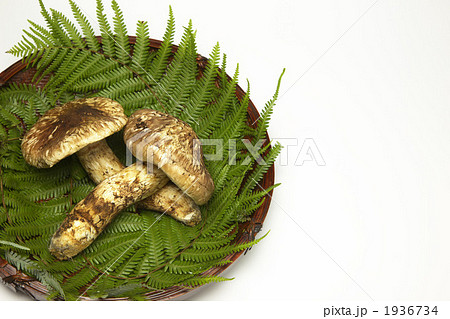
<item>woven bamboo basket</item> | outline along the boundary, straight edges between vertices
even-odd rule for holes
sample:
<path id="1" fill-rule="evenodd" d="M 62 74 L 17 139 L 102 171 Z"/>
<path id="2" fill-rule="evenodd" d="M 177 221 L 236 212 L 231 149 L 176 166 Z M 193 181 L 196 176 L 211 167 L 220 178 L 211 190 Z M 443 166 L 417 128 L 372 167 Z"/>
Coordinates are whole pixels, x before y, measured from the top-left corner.
<path id="1" fill-rule="evenodd" d="M 17 292 L 23 293 L 35 300 L 46 300 L 48 295 L 48 290 L 42 283 L 20 271 L 0 257 L 0 277 L 5 285 Z M 254 240 L 256 235 L 261 229 L 270 205 L 272 193 L 272 190 L 265 198 L 263 205 L 258 208 L 252 215 L 250 220 L 239 225 L 238 234 L 234 242 L 237 243 L 245 243 Z M 21 83 L 30 84 L 33 77 L 36 71 L 33 67 L 27 69 L 25 64 L 20 60 L 9 67 L 0 74 L 0 87 L 13 83 Z M 175 286 L 162 290 L 148 292 L 145 297 L 149 300 L 168 300 L 178 298 L 194 290 L 184 287 Z M 230 255 L 224 259 L 232 261 L 220 267 L 211 268 L 203 274 L 205 275 L 219 275 L 241 256 L 248 251 L 241 251 Z M 248 122 L 252 127 L 256 127 L 255 121 L 259 118 L 259 113 L 250 99 L 247 112 Z M 272 166 L 264 176 L 259 185 L 265 189 L 274 184 L 274 166 Z M 199 55 L 197 61 L 200 77 L 205 69 L 207 58 Z M 150 50 L 155 50 L 160 48 L 162 42 L 154 39 L 150 39 Z M 244 98 L 245 93 L 241 87 L 237 85 L 236 90 L 236 96 L 240 99 Z M 44 77 L 39 83 L 33 83 L 42 88 L 47 83 L 48 79 Z M 137 37 L 129 36 L 130 45 L 134 45 Z M 107 298 L 106 300 L 127 300 L 127 298 Z M 267 131 L 265 145 L 271 143 Z M 178 47 L 173 45 L 172 51 L 175 52 Z M 79 298 L 82 300 L 89 300 L 89 298 Z M 101 41 L 100 36 L 97 40 Z"/>

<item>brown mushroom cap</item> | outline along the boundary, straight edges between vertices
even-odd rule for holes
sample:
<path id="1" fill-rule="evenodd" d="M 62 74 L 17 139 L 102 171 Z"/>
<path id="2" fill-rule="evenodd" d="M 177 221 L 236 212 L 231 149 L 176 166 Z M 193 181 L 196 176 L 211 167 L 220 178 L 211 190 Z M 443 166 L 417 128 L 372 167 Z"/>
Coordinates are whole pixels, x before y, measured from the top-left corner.
<path id="1" fill-rule="evenodd" d="M 122 129 L 127 122 L 127 118 L 120 104 L 108 98 L 97 97 L 74 100 L 49 110 L 45 113 L 25 135 L 22 144 L 22 152 L 25 159 L 29 164 L 39 168 L 47 168 L 51 167 L 64 158 L 73 154 L 84 147 L 107 137 Z"/>
<path id="2" fill-rule="evenodd" d="M 203 155 L 200 142 L 196 134 L 190 126 L 184 122 L 174 117 L 164 113 L 149 109 L 140 109 L 131 116 L 124 130 L 124 139 L 127 146 L 136 158 L 142 161 L 151 163 L 158 166 L 172 181 L 175 184 L 199 205 L 205 204 L 210 198 L 214 190 L 214 183 L 203 161 Z"/>

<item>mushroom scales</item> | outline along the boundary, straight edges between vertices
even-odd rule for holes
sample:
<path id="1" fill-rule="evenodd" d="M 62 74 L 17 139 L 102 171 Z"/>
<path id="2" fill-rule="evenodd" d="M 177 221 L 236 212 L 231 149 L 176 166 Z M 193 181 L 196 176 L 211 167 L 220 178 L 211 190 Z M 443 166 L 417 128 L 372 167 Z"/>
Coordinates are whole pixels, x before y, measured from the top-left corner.
<path id="1" fill-rule="evenodd" d="M 40 168 L 47 168 L 51 167 L 66 157 L 75 153 L 90 144 L 104 139 L 109 136 L 122 129 L 127 122 L 127 118 L 120 104 L 110 99 L 98 97 L 82 99 L 75 100 L 49 110 L 45 113 L 25 135 L 22 142 L 22 152 L 25 159 L 30 165 Z"/>
<path id="2" fill-rule="evenodd" d="M 157 166 L 169 176 L 173 183 L 181 189 L 199 205 L 203 205 L 209 200 L 213 193 L 214 189 L 214 183 L 204 163 L 202 153 L 201 144 L 194 130 L 186 123 L 172 116 L 155 110 L 147 109 L 140 109 L 131 115 L 124 129 L 124 140 L 127 146 L 136 158 L 142 161 L 152 163 Z"/>
<path id="3" fill-rule="evenodd" d="M 151 172 L 144 165 L 140 165 L 135 163 L 103 181 L 84 199 L 78 203 L 68 215 L 52 238 L 49 249 L 52 254 L 59 259 L 63 260 L 74 256 L 90 245 L 121 210 L 154 193 L 167 183 L 168 179 L 166 175 L 160 170 L 155 169 Z"/>

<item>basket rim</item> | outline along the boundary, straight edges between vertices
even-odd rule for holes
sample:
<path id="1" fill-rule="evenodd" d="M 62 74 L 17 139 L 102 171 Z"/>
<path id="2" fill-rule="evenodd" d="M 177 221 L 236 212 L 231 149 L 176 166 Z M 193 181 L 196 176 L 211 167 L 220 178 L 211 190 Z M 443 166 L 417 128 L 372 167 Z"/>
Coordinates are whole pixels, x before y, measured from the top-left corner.
<path id="1" fill-rule="evenodd" d="M 16 292 L 21 292 L 35 300 L 46 300 L 48 295 L 48 291 L 46 287 L 36 279 L 27 275 L 9 263 L 0 256 L 0 281 Z M 268 212 L 272 197 L 273 189 L 265 197 L 263 204 L 251 215 L 251 220 L 239 225 L 239 235 L 236 242 L 241 243 L 248 242 L 254 240 L 257 234 L 261 229 Z M 149 292 L 145 295 L 150 300 L 171 300 L 185 295 L 200 287 L 191 289 L 178 286 L 173 286 L 162 290 Z M 0 88 L 5 85 L 18 82 L 13 77 L 26 70 L 27 64 L 20 60 L 11 65 L 0 73 Z M 219 275 L 235 262 L 239 257 L 247 252 L 247 250 L 237 252 L 225 257 L 224 260 L 229 260 L 230 262 L 219 267 L 214 267 L 203 273 L 206 275 Z M 262 188 L 266 188 L 274 185 L 275 175 L 274 165 L 273 164 L 264 175 L 263 179 L 260 183 Z M 259 118 L 260 114 L 250 98 L 247 110 L 247 115 L 253 126 L 257 127 L 254 122 Z M 161 40 L 149 38 L 150 42 L 149 49 L 157 49 L 163 44 Z M 241 99 L 247 94 L 237 83 L 236 88 L 236 98 Z M 197 65 L 202 61 L 207 62 L 207 58 L 199 54 L 197 58 Z M 128 300 L 127 296 L 122 298 L 106 298 L 101 300 Z M 266 140 L 264 145 L 270 144 L 270 140 L 267 130 L 265 133 Z M 136 36 L 129 36 L 130 44 L 135 44 L 136 40 Z M 171 45 L 173 54 L 178 49 L 178 45 Z M 79 300 L 93 300 L 87 297 L 83 297 Z M 102 38 L 98 35 L 96 38 L 101 42 Z M 228 78 L 232 78 L 227 74 Z"/>

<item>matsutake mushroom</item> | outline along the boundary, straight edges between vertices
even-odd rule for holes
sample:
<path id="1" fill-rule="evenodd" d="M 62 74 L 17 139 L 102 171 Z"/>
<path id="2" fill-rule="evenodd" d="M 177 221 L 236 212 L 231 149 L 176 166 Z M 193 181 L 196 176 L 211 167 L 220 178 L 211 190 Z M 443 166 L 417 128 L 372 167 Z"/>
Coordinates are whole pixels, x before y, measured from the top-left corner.
<path id="1" fill-rule="evenodd" d="M 45 113 L 27 133 L 22 141 L 22 151 L 25 159 L 29 164 L 39 168 L 46 168 L 51 167 L 64 158 L 76 153 L 81 163 L 93 181 L 97 184 L 125 168 L 107 144 L 105 138 L 122 129 L 127 122 L 127 118 L 121 105 L 117 102 L 108 98 L 95 97 L 75 100 L 54 108 Z M 200 210 L 193 201 L 170 182 L 162 189 L 139 204 L 139 207 L 165 213 L 190 226 L 198 224 L 201 220 Z"/>
<path id="2" fill-rule="evenodd" d="M 186 123 L 170 115 L 157 111 L 149 109 L 140 109 L 130 116 L 129 120 L 124 129 L 124 141 L 135 157 L 141 161 L 151 163 L 158 166 L 161 170 L 165 172 L 172 182 L 176 185 L 185 193 L 194 200 L 197 205 L 203 205 L 209 200 L 213 193 L 214 189 L 214 183 L 204 163 L 201 144 L 194 130 Z"/>
<path id="3" fill-rule="evenodd" d="M 190 197 L 186 196 L 177 186 L 170 182 L 154 194 L 142 200 L 136 204 L 138 208 L 147 209 L 164 213 L 189 226 L 196 226 L 201 220 L 201 213 L 199 208 Z M 100 141 L 93 144 L 89 145 L 82 149 L 77 153 L 81 163 L 91 178 L 96 184 L 100 183 L 106 178 L 126 168 L 120 161 L 105 141 Z M 94 157 L 98 154 L 102 155 L 98 158 Z"/>
<path id="4" fill-rule="evenodd" d="M 42 116 L 25 135 L 21 145 L 23 155 L 27 163 L 38 168 L 50 168 L 63 159 L 75 153 L 90 144 L 103 140 L 107 137 L 121 130 L 127 122 L 127 117 L 124 113 L 122 107 L 119 103 L 107 98 L 98 97 L 74 100 L 63 105 L 51 109 Z M 101 158 L 101 154 L 97 154 L 96 158 Z M 84 153 L 85 156 L 91 156 L 87 153 Z M 95 148 L 90 150 L 95 152 Z M 106 163 L 105 159 L 102 164 Z"/>
<path id="5" fill-rule="evenodd" d="M 170 180 L 163 172 L 152 165 L 145 167 L 136 163 L 128 167 L 110 176 L 98 185 L 85 199 L 78 203 L 66 217 L 62 224 L 52 238 L 49 249 L 52 254 L 59 259 L 63 260 L 74 256 L 90 245 L 121 210 L 153 194 L 162 188 Z M 50 110 L 40 118 L 34 126 L 27 132 L 22 143 L 22 152 L 27 162 L 37 167 L 51 167 L 64 158 L 92 144 L 102 140 L 121 129 L 127 121 L 120 104 L 112 100 L 103 98 L 92 98 L 76 100 Z M 95 154 L 88 152 L 82 152 L 81 157 L 88 155 L 91 159 L 95 157 L 102 163 L 107 162 L 107 157 L 103 157 L 100 151 L 92 149 Z"/>
<path id="6" fill-rule="evenodd" d="M 95 187 L 87 196 L 87 197 L 75 205 L 53 236 L 49 248 L 50 252 L 56 257 L 61 260 L 67 259 L 76 255 L 91 244 L 120 211 L 142 199 L 154 193 L 167 183 L 168 179 L 166 175 L 160 170 L 135 163 L 106 179 Z"/>

